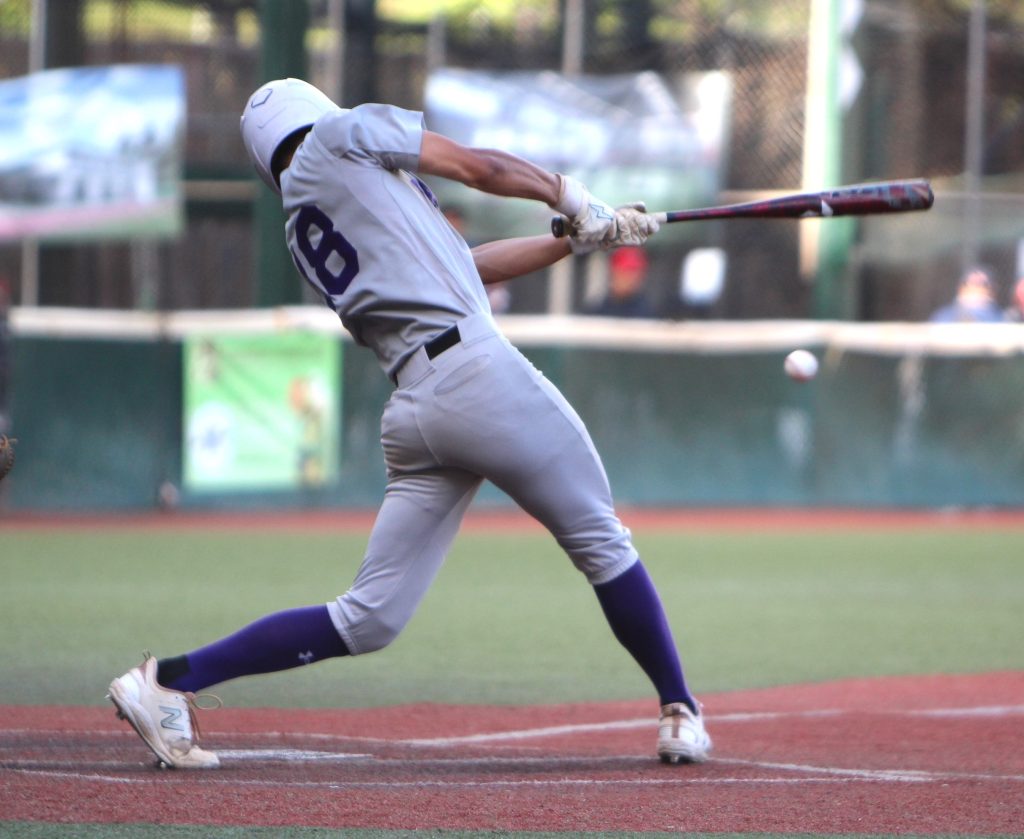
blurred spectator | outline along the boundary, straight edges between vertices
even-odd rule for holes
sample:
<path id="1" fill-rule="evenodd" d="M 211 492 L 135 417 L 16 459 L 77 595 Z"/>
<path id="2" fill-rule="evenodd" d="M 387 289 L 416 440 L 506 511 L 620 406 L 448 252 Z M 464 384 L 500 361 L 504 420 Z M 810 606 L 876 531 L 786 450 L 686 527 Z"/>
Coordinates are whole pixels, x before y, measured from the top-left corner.
<path id="1" fill-rule="evenodd" d="M 724 249 L 716 247 L 698 247 L 688 252 L 681 265 L 679 288 L 679 301 L 685 310 L 680 313 L 687 317 L 704 318 L 709 317 L 713 307 L 721 297 L 724 288 L 727 257 Z"/>
<path id="2" fill-rule="evenodd" d="M 609 258 L 609 281 L 607 293 L 603 300 L 587 310 L 587 314 L 614 317 L 652 318 L 656 316 L 652 305 L 648 297 L 646 284 L 649 261 L 646 253 L 642 248 L 632 247 L 623 247 L 614 251 Z"/>
<path id="3" fill-rule="evenodd" d="M 448 205 L 443 208 L 443 214 L 451 226 L 465 239 L 466 237 L 466 229 L 465 216 L 461 208 L 456 205 Z M 472 246 L 480 243 L 473 242 L 470 246 Z"/>
<path id="4" fill-rule="evenodd" d="M 8 413 L 10 365 L 10 337 L 8 320 L 10 303 L 10 284 L 4 276 L 0 274 L 0 433 L 6 433 L 10 431 L 10 418 Z"/>
<path id="5" fill-rule="evenodd" d="M 507 313 L 511 306 L 511 293 L 505 282 L 487 284 L 485 288 L 492 313 L 494 315 Z"/>
<path id="6" fill-rule="evenodd" d="M 1006 321 L 1019 323 L 1024 322 L 1024 275 L 1017 280 L 1013 290 L 1013 297 L 1010 305 L 1005 309 L 1004 313 Z"/>
<path id="7" fill-rule="evenodd" d="M 1005 321 L 1004 313 L 997 304 L 993 282 L 989 271 L 976 265 L 967 271 L 961 278 L 954 301 L 935 311 L 930 317 L 930 321 L 936 323 L 988 323 Z"/>
<path id="8" fill-rule="evenodd" d="M 507 283 L 488 283 L 485 289 L 493 315 L 507 313 L 511 304 L 511 292 L 507 287 Z M 456 205 L 448 205 L 443 208 L 444 216 L 455 230 L 465 239 L 470 248 L 482 244 L 478 241 L 468 239 L 466 233 L 466 220 L 462 209 Z"/>

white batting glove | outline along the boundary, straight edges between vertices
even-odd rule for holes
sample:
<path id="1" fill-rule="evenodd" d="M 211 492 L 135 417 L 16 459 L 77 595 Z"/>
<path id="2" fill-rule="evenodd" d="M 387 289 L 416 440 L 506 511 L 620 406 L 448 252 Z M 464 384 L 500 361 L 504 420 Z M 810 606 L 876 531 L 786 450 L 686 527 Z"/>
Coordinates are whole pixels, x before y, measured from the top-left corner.
<path id="1" fill-rule="evenodd" d="M 569 236 L 572 253 L 576 255 L 584 255 L 599 249 L 608 250 L 624 246 L 642 246 L 649 237 L 660 230 L 660 224 L 654 215 L 646 213 L 646 206 L 644 202 L 634 202 L 615 208 L 617 225 L 616 233 L 613 238 L 599 242 L 585 242 L 578 239 L 574 233 Z"/>
<path id="2" fill-rule="evenodd" d="M 567 176 L 559 175 L 561 184 L 558 202 L 552 208 L 568 217 L 572 228 L 572 236 L 582 244 L 589 243 L 599 245 L 614 238 L 616 234 L 616 213 L 607 203 L 594 197 L 580 181 Z"/>
<path id="3" fill-rule="evenodd" d="M 617 233 L 609 243 L 610 247 L 629 246 L 642 246 L 648 238 L 660 230 L 660 224 L 654 215 L 646 213 L 646 206 L 644 202 L 636 202 L 616 208 Z"/>

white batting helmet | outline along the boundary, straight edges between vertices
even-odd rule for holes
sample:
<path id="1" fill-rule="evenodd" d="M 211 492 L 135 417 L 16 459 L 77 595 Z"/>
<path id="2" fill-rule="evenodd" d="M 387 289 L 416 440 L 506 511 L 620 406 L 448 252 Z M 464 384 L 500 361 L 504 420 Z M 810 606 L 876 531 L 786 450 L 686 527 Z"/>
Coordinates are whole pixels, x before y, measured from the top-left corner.
<path id="1" fill-rule="evenodd" d="M 340 109 L 325 94 L 315 87 L 299 79 L 287 78 L 269 82 L 260 87 L 250 98 L 242 114 L 240 126 L 244 145 L 259 176 L 271 189 L 280 195 L 280 188 L 273 176 L 271 166 L 274 153 L 285 139 L 298 130 L 309 127 L 323 114 Z"/>

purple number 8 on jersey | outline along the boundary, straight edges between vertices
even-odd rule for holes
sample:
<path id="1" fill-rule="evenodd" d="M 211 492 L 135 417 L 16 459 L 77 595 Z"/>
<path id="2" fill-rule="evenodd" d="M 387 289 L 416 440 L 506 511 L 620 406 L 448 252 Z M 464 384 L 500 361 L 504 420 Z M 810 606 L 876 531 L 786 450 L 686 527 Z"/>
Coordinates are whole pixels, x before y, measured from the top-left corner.
<path id="1" fill-rule="evenodd" d="M 355 249 L 343 235 L 335 229 L 330 218 L 316 206 L 306 205 L 300 210 L 296 219 L 295 238 L 300 251 L 314 271 L 322 289 L 332 296 L 343 294 L 359 270 L 358 257 Z M 329 262 L 333 255 L 335 263 L 340 260 L 342 267 L 338 273 L 334 273 Z M 310 235 L 312 227 L 320 232 L 319 241 L 314 245 Z M 302 271 L 308 282 L 312 280 Z"/>

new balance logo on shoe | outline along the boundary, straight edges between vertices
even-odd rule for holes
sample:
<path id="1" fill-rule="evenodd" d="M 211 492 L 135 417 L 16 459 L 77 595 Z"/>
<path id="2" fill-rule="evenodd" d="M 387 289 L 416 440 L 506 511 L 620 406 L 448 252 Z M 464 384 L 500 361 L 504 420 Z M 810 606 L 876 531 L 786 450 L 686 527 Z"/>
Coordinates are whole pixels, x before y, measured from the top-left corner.
<path id="1" fill-rule="evenodd" d="M 181 709 L 170 706 L 163 705 L 159 705 L 159 710 L 166 715 L 161 719 L 160 724 L 162 728 L 168 729 L 181 732 L 185 732 L 185 727 L 181 720 L 183 712 Z"/>
<path id="2" fill-rule="evenodd" d="M 219 758 L 212 752 L 200 748 L 196 742 L 198 730 L 194 712 L 197 706 L 193 694 L 164 688 L 156 681 L 157 659 L 147 654 L 144 663 L 110 682 L 109 697 L 117 710 L 118 717 L 127 721 L 157 758 L 161 766 L 185 769 L 211 769 L 219 766 Z"/>

